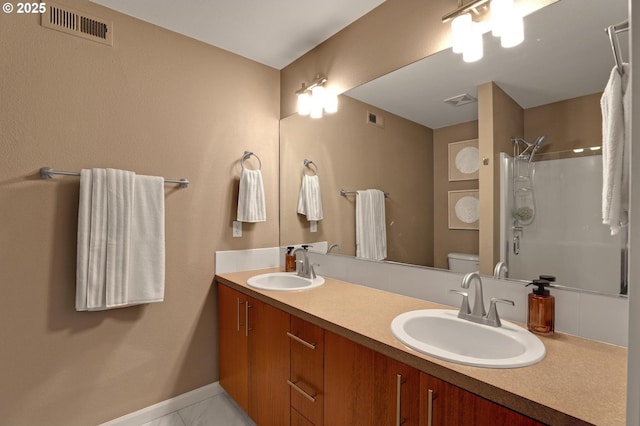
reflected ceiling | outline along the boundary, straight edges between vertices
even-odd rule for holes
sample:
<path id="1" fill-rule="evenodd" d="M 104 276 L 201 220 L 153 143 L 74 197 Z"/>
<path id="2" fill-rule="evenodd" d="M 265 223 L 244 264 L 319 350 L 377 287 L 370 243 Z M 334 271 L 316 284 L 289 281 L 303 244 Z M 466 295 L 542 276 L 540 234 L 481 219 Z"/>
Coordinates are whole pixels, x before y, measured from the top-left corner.
<path id="1" fill-rule="evenodd" d="M 609 40 L 603 28 L 627 19 L 628 11 L 627 0 L 562 0 L 525 17 L 525 43 L 510 49 L 500 47 L 499 39 L 489 33 L 484 36 L 484 58 L 474 63 L 464 63 L 460 55 L 453 54 L 450 49 L 436 54 L 349 91 L 347 95 L 433 129 L 477 119 L 477 103 L 456 107 L 445 104 L 443 100 L 465 93 L 477 97 L 477 86 L 493 80 L 524 109 L 601 91 L 609 77 L 614 62 Z M 623 57 L 628 60 L 628 32 L 621 35 Z"/>

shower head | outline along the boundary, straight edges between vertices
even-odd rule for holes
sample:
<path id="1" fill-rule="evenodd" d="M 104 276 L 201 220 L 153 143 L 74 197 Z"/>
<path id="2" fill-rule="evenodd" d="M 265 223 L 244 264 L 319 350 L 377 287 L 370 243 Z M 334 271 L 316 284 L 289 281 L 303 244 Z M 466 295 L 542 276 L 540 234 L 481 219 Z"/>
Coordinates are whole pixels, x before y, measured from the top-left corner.
<path id="1" fill-rule="evenodd" d="M 529 156 L 529 162 L 531 162 L 534 156 L 542 144 L 546 141 L 547 137 L 546 135 L 543 135 L 536 138 L 536 140 L 529 146 L 532 146 L 531 152 Z"/>
<path id="2" fill-rule="evenodd" d="M 533 144 L 535 147 L 539 147 L 540 146 L 546 141 L 547 137 L 547 135 L 543 135 L 536 138 L 536 139 Z"/>

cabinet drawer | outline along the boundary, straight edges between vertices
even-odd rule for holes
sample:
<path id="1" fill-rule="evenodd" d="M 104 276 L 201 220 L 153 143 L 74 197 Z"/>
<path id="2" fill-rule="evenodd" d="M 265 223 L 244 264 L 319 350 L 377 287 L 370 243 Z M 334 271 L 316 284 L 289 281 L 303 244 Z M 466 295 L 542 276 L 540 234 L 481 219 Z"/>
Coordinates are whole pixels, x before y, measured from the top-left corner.
<path id="1" fill-rule="evenodd" d="M 292 408 L 291 411 L 291 421 L 290 425 L 293 426 L 317 426 L 312 423 L 302 415 L 296 410 Z"/>
<path id="2" fill-rule="evenodd" d="M 323 379 L 324 361 L 324 330 L 299 318 L 291 316 L 289 336 L 290 357 L 291 361 L 290 376 L 291 398 L 291 406 L 300 412 L 304 417 L 317 426 L 323 425 L 323 397 L 324 383 Z"/>

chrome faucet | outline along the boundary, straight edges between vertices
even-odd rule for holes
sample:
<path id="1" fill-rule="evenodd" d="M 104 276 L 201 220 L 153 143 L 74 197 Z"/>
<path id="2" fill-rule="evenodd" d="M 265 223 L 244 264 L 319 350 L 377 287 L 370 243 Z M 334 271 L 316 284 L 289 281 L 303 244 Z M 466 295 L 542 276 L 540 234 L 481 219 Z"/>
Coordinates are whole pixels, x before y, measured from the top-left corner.
<path id="1" fill-rule="evenodd" d="M 478 272 L 472 272 L 465 275 L 461 285 L 463 289 L 468 289 L 471 283 L 475 278 L 475 293 L 473 309 L 470 309 L 468 299 L 468 293 L 456 290 L 449 290 L 458 294 L 464 297 L 458 314 L 459 318 L 468 320 L 477 323 L 497 327 L 501 327 L 501 322 L 497 311 L 496 304 L 501 303 L 509 304 L 514 306 L 514 301 L 503 299 L 491 298 L 489 313 L 486 313 L 484 304 L 481 278 Z"/>
<path id="2" fill-rule="evenodd" d="M 502 272 L 504 272 L 504 276 L 506 279 L 507 275 L 506 275 L 508 272 L 508 268 L 505 262 L 500 261 L 495 265 L 494 272 L 493 278 L 498 279 L 502 278 Z"/>
<path id="3" fill-rule="evenodd" d="M 316 276 L 313 265 L 310 263 L 308 255 L 308 248 L 307 244 L 293 250 L 292 255 L 296 256 L 297 251 L 301 251 L 303 255 L 303 259 L 299 262 L 301 266 L 296 268 L 297 270 L 297 275 L 301 277 L 315 280 Z"/>
<path id="4" fill-rule="evenodd" d="M 340 250 L 338 249 L 342 249 L 341 248 L 340 244 L 334 243 L 329 246 L 326 252 L 326 254 L 330 254 L 331 252 L 334 248 Z"/>

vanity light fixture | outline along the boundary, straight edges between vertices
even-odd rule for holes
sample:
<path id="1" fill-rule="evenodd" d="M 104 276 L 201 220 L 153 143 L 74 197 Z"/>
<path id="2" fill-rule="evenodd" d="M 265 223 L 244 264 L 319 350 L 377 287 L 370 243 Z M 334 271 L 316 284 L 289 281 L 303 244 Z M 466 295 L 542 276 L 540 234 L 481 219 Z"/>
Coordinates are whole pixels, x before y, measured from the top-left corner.
<path id="1" fill-rule="evenodd" d="M 457 9 L 442 17 L 443 24 L 451 21 L 452 41 L 452 48 L 455 53 L 462 53 L 464 62 L 474 62 L 482 58 L 483 52 L 482 35 L 487 26 L 473 20 L 473 15 L 480 17 L 490 11 L 489 23 L 493 35 L 501 38 L 501 46 L 507 48 L 516 46 L 524 41 L 524 33 L 523 18 L 517 12 L 514 5 L 514 0 L 471 0 L 465 4 L 463 0 L 459 0 Z"/>
<path id="2" fill-rule="evenodd" d="M 338 109 L 338 102 L 337 93 L 330 89 L 325 88 L 324 84 L 328 81 L 325 76 L 319 75 L 308 85 L 302 82 L 302 88 L 296 91 L 298 111 L 298 115 L 308 115 L 312 118 L 321 118 L 324 113 L 335 113 Z"/>

